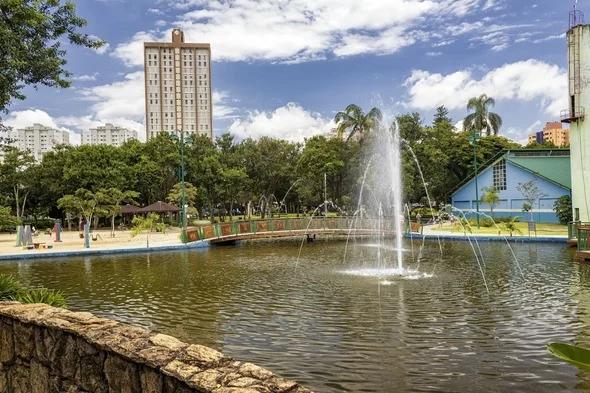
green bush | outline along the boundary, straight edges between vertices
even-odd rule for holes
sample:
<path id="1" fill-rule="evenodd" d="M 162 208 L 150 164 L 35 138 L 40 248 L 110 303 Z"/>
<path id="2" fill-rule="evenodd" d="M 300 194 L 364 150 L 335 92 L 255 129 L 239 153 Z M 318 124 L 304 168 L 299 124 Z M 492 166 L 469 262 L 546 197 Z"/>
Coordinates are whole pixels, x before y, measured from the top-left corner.
<path id="1" fill-rule="evenodd" d="M 439 212 L 436 208 L 431 209 L 428 207 L 420 207 L 422 208 L 417 208 L 412 210 L 411 212 L 411 216 L 414 220 L 418 214 L 424 219 L 429 219 L 433 218 L 433 214 L 434 212 L 434 217 L 438 217 L 439 213 Z"/>
<path id="2" fill-rule="evenodd" d="M 569 195 L 564 195 L 557 199 L 554 204 L 554 210 L 561 224 L 565 225 L 572 221 L 573 221 L 572 208 L 572 203 L 571 199 Z"/>
<path id="3" fill-rule="evenodd" d="M 23 221 L 23 225 L 29 225 L 34 226 L 37 230 L 41 230 L 53 228 L 55 223 L 55 220 L 51 219 L 39 219 L 35 220 L 25 220 Z"/>
<path id="4" fill-rule="evenodd" d="M 66 307 L 66 301 L 63 292 L 45 288 L 36 288 L 34 289 L 27 289 L 19 291 L 14 299 L 22 303 L 27 303 L 31 304 L 38 303 L 42 303 L 47 304 L 51 306 L 58 307 Z"/>
<path id="5" fill-rule="evenodd" d="M 23 289 L 20 283 L 14 277 L 10 275 L 0 274 L 0 301 L 5 300 L 13 300 L 19 291 Z"/>
<path id="6" fill-rule="evenodd" d="M 40 288 L 28 289 L 22 286 L 18 280 L 13 275 L 0 274 L 0 301 L 11 300 L 15 300 L 24 303 L 44 303 L 56 307 L 65 307 L 66 301 L 62 292 L 45 288 Z"/>

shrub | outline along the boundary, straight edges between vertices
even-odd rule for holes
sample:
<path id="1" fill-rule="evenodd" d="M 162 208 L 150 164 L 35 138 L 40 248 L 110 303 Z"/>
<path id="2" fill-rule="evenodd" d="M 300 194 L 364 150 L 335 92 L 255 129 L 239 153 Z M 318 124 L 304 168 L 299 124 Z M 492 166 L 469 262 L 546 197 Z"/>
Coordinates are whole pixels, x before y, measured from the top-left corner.
<path id="1" fill-rule="evenodd" d="M 572 203 L 571 199 L 569 195 L 564 195 L 557 199 L 554 204 L 554 210 L 561 224 L 567 224 L 573 220 L 572 211 Z"/>
<path id="2" fill-rule="evenodd" d="M 5 300 L 13 300 L 19 291 L 23 289 L 20 283 L 11 275 L 0 274 L 0 301 Z"/>
<path id="3" fill-rule="evenodd" d="M 66 301 L 63 292 L 45 288 L 36 288 L 34 289 L 28 289 L 19 291 L 14 299 L 22 303 L 42 303 L 47 304 L 51 306 L 58 307 L 66 307 Z"/>

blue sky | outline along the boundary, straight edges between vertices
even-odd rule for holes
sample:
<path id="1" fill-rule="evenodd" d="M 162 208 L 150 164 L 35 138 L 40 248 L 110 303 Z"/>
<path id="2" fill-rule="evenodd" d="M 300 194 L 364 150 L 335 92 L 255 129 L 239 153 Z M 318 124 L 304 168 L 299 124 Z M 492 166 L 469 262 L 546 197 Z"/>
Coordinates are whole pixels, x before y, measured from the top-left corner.
<path id="1" fill-rule="evenodd" d="M 505 119 L 501 134 L 520 140 L 546 122 L 558 119 L 560 110 L 566 107 L 567 93 L 565 33 L 572 1 L 464 0 L 175 0 L 76 0 L 78 13 L 89 21 L 86 31 L 108 41 L 108 46 L 98 51 L 68 47 L 68 69 L 75 74 L 71 89 L 26 88 L 27 100 L 12 103 L 5 122 L 16 127 L 38 122 L 72 131 L 75 135 L 85 129 L 108 121 L 136 129 L 144 137 L 142 42 L 146 40 L 169 40 L 171 28 L 182 27 L 188 42 L 211 42 L 213 59 L 214 125 L 216 134 L 230 131 L 239 138 L 269 136 L 297 140 L 330 130 L 334 113 L 353 102 L 367 109 L 377 105 L 390 115 L 417 110 L 429 122 L 436 106 L 445 104 L 456 122 L 466 116 L 465 105 L 469 97 L 485 93 L 497 99 L 496 111 Z M 589 8 L 583 0 L 578 7 Z"/>

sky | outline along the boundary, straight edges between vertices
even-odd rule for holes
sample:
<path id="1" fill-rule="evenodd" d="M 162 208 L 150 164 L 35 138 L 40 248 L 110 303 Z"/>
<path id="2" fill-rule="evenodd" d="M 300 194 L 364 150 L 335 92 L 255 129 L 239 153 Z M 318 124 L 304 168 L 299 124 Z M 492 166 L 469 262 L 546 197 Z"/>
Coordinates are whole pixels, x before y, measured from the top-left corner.
<path id="1" fill-rule="evenodd" d="M 5 123 L 17 128 L 37 123 L 71 131 L 71 141 L 78 144 L 82 130 L 109 122 L 138 130 L 140 139 L 145 140 L 144 115 L 143 41 L 170 41 L 172 28 L 183 28 L 186 42 L 207 42 L 211 44 L 215 135 L 231 132 L 238 139 L 268 136 L 297 141 L 326 132 L 334 127 L 333 116 L 352 102 L 367 110 L 376 105 L 390 116 L 410 112 L 419 112 L 426 123 L 431 123 L 435 107 L 444 104 L 457 124 L 468 114 L 465 108 L 468 98 L 485 93 L 496 99 L 495 110 L 504 120 L 500 134 L 521 142 L 531 133 L 541 129 L 545 122 L 558 120 L 560 110 L 567 108 L 567 88 L 565 31 L 573 1 L 532 0 L 163 0 L 76 0 L 77 13 L 89 21 L 84 31 L 106 41 L 107 45 L 98 50 L 67 46 L 67 69 L 73 73 L 73 85 L 67 89 L 26 87 L 26 100 L 13 102 L 4 118 Z M 581 0 L 578 8 L 590 11 L 590 1 Z"/>

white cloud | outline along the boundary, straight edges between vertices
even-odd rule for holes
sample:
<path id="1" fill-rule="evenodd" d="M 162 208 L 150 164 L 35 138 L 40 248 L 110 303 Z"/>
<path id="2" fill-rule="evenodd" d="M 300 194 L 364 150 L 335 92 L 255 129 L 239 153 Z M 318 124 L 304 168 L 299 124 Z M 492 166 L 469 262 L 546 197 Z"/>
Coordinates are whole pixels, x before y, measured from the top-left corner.
<path id="1" fill-rule="evenodd" d="M 462 70 L 446 75 L 420 70 L 414 70 L 409 78 L 405 82 L 409 95 L 408 106 L 419 109 L 428 110 L 444 105 L 450 109 L 464 108 L 469 98 L 485 93 L 497 100 L 516 100 L 528 102 L 536 100 L 544 111 L 552 116 L 558 115 L 560 110 L 567 107 L 567 73 L 556 65 L 549 64 L 538 60 L 529 60 L 507 64 L 489 71 L 479 79 L 474 78 L 471 70 Z"/>
<path id="2" fill-rule="evenodd" d="M 205 0 L 174 0 L 167 4 L 183 11 L 179 19 L 173 24 L 183 29 L 187 40 L 212 43 L 214 58 L 218 61 L 245 61 L 258 60 L 288 62 L 297 62 L 320 59 L 332 56 L 347 56 L 365 53 L 386 54 L 393 53 L 426 37 L 419 29 L 428 18 L 444 32 L 447 26 L 453 26 L 458 22 L 452 18 L 463 16 L 483 5 L 486 0 L 374 0 L 362 2 L 357 0 L 223 0 L 219 1 Z M 118 45 L 112 54 L 131 66 L 140 66 L 143 62 L 143 41 L 169 40 L 170 32 L 155 33 L 143 31 L 137 33 L 127 42 Z"/>
<path id="3" fill-rule="evenodd" d="M 319 114 L 307 111 L 299 105 L 295 103 L 288 103 L 287 105 L 277 108 L 272 112 L 256 111 L 249 114 L 246 119 L 240 120 L 235 120 L 228 131 L 239 139 L 251 138 L 256 139 L 265 136 L 278 138 L 296 142 L 301 142 L 305 139 L 319 134 L 324 134 L 334 127 L 333 121 L 324 118 Z"/>
<path id="4" fill-rule="evenodd" d="M 96 49 L 95 48 L 96 53 L 100 54 L 100 55 L 104 54 L 108 52 L 110 48 L 110 44 L 105 42 L 104 45 Z"/>
<path id="5" fill-rule="evenodd" d="M 39 124 L 59 130 L 68 132 L 70 135 L 70 143 L 75 144 L 80 144 L 80 134 L 78 134 L 60 124 L 46 112 L 39 109 L 32 108 L 20 111 L 14 111 L 10 113 L 4 122 L 6 125 L 15 129 L 21 129 L 35 124 Z"/>
<path id="6" fill-rule="evenodd" d="M 125 75 L 125 79 L 121 81 L 116 81 L 110 84 L 101 85 L 82 90 L 81 92 L 86 99 L 93 102 L 90 109 L 95 116 L 100 119 L 119 118 L 130 118 L 137 121 L 141 119 L 145 116 L 144 85 L 144 79 L 143 70 Z"/>
<path id="7" fill-rule="evenodd" d="M 72 80 L 76 81 L 85 82 L 91 81 L 95 81 L 98 75 L 98 73 L 96 72 L 92 74 L 88 74 L 76 75 L 72 77 Z"/>
<path id="8" fill-rule="evenodd" d="M 143 43 L 147 41 L 155 41 L 156 37 L 151 33 L 137 32 L 128 43 L 118 45 L 111 53 L 110 55 L 120 59 L 128 66 L 143 66 L 144 59 L 143 58 Z"/>

